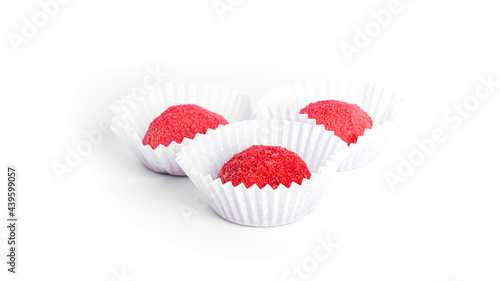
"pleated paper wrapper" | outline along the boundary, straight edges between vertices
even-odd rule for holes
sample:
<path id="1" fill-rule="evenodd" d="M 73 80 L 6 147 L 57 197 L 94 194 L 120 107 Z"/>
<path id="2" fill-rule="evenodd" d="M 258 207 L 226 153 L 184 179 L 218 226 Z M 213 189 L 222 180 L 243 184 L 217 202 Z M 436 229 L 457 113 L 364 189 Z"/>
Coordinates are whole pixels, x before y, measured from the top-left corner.
<path id="1" fill-rule="evenodd" d="M 327 187 L 332 184 L 333 176 L 347 154 L 348 150 L 347 144 L 331 132 L 326 130 L 321 126 L 283 120 L 251 120 L 235 123 L 220 127 L 215 130 L 209 130 L 206 135 L 201 135 L 182 149 L 177 156 L 177 161 L 209 204 L 218 215 L 231 222 L 242 225 L 263 227 L 287 224 L 298 220 L 310 212 L 317 206 Z M 216 177 L 221 168 L 231 157 L 253 145 L 262 145 L 281 146 L 298 154 L 306 163 L 311 173 L 311 179 L 304 179 L 301 184 L 293 183 L 289 188 L 280 184 L 275 190 L 268 185 L 261 189 L 256 185 L 247 188 L 243 183 L 235 187 L 231 182 L 224 184 Z"/>
<path id="2" fill-rule="evenodd" d="M 391 128 L 396 114 L 397 105 L 401 100 L 401 95 L 394 91 L 382 85 L 345 78 L 331 78 L 325 79 L 309 80 L 282 87 L 269 91 L 257 102 L 252 114 L 253 118 L 260 119 L 278 119 L 302 122 L 310 124 L 316 124 L 315 119 L 309 119 L 306 114 L 299 114 L 300 110 L 311 103 L 324 100 L 338 100 L 358 105 L 372 118 L 374 123 L 371 129 L 366 129 L 363 135 L 358 137 L 357 143 L 350 145 L 349 154 L 339 168 L 339 171 L 352 170 L 363 166 L 376 159 L 382 150 Z"/>
<path id="3" fill-rule="evenodd" d="M 248 119 L 251 114 L 252 98 L 244 93 L 226 88 L 207 84 L 180 82 L 166 83 L 147 93 L 142 100 L 137 103 L 131 108 L 126 107 L 118 114 L 112 118 L 111 130 L 129 147 L 145 166 L 156 172 L 180 176 L 186 175 L 175 160 L 176 154 L 192 140 L 185 137 L 181 143 L 173 142 L 168 146 L 161 145 L 154 149 L 147 145 L 143 145 L 142 140 L 151 122 L 170 106 L 182 104 L 195 104 L 223 116 L 230 123 Z"/>

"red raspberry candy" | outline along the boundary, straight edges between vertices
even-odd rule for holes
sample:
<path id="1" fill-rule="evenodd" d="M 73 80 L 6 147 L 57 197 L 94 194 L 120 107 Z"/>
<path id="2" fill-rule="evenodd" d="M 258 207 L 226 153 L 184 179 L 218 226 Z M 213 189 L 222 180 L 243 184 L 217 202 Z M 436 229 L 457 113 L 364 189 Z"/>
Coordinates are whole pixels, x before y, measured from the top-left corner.
<path id="1" fill-rule="evenodd" d="M 339 137 L 349 145 L 357 142 L 358 136 L 363 136 L 365 129 L 372 129 L 373 121 L 370 116 L 357 105 L 335 100 L 325 100 L 309 104 L 309 105 L 299 111 L 302 114 L 307 114 L 309 118 L 316 119 L 316 124 L 323 124 L 326 130 L 332 131 Z"/>
<path id="2" fill-rule="evenodd" d="M 248 188 L 255 184 L 262 189 L 268 184 L 275 190 L 281 184 L 289 188 L 293 182 L 301 184 L 304 178 L 310 179 L 311 174 L 306 164 L 299 155 L 282 147 L 276 146 L 254 145 L 233 156 L 230 160 L 225 163 L 218 174 L 218 178 L 224 183 L 230 182 L 235 186 L 243 183 Z"/>
<path id="3" fill-rule="evenodd" d="M 215 129 L 220 125 L 224 125 L 228 124 L 224 117 L 194 104 L 184 104 L 180 105 L 171 106 L 159 116 L 152 121 L 144 137 L 143 142 L 144 145 L 150 145 L 152 149 L 156 149 L 161 144 L 165 146 L 169 146 L 171 142 L 181 143 L 184 138 L 193 139 L 197 133 L 205 134 L 208 129 Z"/>

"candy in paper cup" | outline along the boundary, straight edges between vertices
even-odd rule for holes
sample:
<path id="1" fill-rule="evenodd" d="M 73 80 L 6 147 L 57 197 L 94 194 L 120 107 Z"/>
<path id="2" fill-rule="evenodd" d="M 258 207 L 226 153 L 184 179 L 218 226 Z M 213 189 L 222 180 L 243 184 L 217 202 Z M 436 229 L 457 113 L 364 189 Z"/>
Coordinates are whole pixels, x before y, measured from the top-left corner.
<path id="1" fill-rule="evenodd" d="M 168 146 L 160 145 L 154 150 L 148 145 L 143 145 L 142 141 L 151 122 L 170 106 L 184 104 L 195 104 L 223 116 L 230 123 L 248 119 L 251 114 L 252 98 L 244 93 L 226 88 L 207 84 L 179 82 L 175 83 L 165 83 L 152 90 L 139 102 L 131 108 L 126 108 L 112 118 L 111 130 L 129 147 L 145 166 L 156 172 L 180 176 L 186 176 L 175 160 L 176 154 L 192 140 L 185 137 L 181 143 L 173 142 Z"/>
<path id="2" fill-rule="evenodd" d="M 262 227 L 284 225 L 298 220 L 313 210 L 318 204 L 326 189 L 332 182 L 332 177 L 347 154 L 348 148 L 346 143 L 329 131 L 320 126 L 283 120 L 250 120 L 226 125 L 210 131 L 192 141 L 179 152 L 176 160 L 215 212 L 224 219 L 237 224 Z M 298 154 L 307 165 L 311 173 L 310 179 L 303 179 L 302 184 L 292 183 L 289 188 L 281 184 L 274 190 L 269 184 L 261 189 L 256 185 L 246 188 L 243 182 L 235 187 L 230 181 L 224 184 L 217 176 L 223 165 L 234 155 L 254 145 L 281 146 Z"/>
<path id="3" fill-rule="evenodd" d="M 362 109 L 371 117 L 374 123 L 371 129 L 366 129 L 363 135 L 358 137 L 356 144 L 352 143 L 345 161 L 339 166 L 339 171 L 352 170 L 363 166 L 377 158 L 383 148 L 396 114 L 397 105 L 402 97 L 394 91 L 381 85 L 344 78 L 325 79 L 309 80 L 282 87 L 269 91 L 257 102 L 252 114 L 254 119 L 280 119 L 315 124 L 315 119 L 309 119 L 307 114 L 299 114 L 300 110 L 311 103 L 326 100 L 338 100 L 358 105 Z"/>

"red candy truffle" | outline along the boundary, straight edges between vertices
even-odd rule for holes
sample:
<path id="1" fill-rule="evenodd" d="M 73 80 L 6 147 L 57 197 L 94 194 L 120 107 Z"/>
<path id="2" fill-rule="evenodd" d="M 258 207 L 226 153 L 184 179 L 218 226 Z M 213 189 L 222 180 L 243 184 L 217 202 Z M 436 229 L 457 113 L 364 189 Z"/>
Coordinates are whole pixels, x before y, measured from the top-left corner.
<path id="1" fill-rule="evenodd" d="M 276 146 L 254 145 L 233 156 L 230 160 L 225 163 L 218 174 L 218 178 L 224 183 L 230 182 L 235 186 L 243 183 L 248 188 L 255 184 L 262 189 L 268 184 L 275 190 L 281 183 L 288 188 L 293 182 L 301 184 L 304 178 L 310 179 L 311 174 L 306 164 L 299 155 L 282 147 Z"/>
<path id="2" fill-rule="evenodd" d="M 171 142 L 181 143 L 184 138 L 193 139 L 197 133 L 205 134 L 208 129 L 215 129 L 220 125 L 224 125 L 228 124 L 224 117 L 194 104 L 184 104 L 180 105 L 171 106 L 159 116 L 152 121 L 144 137 L 143 142 L 144 145 L 150 145 L 152 149 L 156 149 L 161 144 L 165 146 L 169 146 Z"/>
<path id="3" fill-rule="evenodd" d="M 332 131 L 339 137 L 349 145 L 357 142 L 358 136 L 363 136 L 365 129 L 372 129 L 373 121 L 370 116 L 357 105 L 335 100 L 325 100 L 309 104 L 309 105 L 299 111 L 302 114 L 307 114 L 309 118 L 316 119 L 316 124 L 323 124 L 326 130 Z"/>

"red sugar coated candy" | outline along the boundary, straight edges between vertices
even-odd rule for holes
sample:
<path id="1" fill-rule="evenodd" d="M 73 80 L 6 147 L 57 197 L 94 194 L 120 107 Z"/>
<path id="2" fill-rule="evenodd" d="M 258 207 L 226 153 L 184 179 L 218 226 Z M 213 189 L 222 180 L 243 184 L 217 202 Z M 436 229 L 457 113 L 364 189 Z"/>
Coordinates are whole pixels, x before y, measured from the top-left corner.
<path id="1" fill-rule="evenodd" d="M 357 142 L 358 136 L 363 136 L 365 129 L 372 129 L 373 121 L 370 116 L 357 105 L 335 100 L 325 100 L 309 104 L 309 105 L 299 111 L 302 114 L 307 114 L 309 118 L 316 119 L 316 124 L 320 125 L 320 124 L 324 125 L 325 129 L 333 132 L 349 145 Z"/>
<path id="2" fill-rule="evenodd" d="M 230 182 L 235 186 L 243 183 L 248 188 L 255 184 L 262 190 L 268 183 L 274 190 L 281 184 L 289 188 L 293 182 L 301 184 L 304 178 L 310 179 L 311 174 L 306 164 L 299 155 L 282 147 L 276 146 L 254 145 L 233 156 L 230 160 L 225 163 L 219 172 L 218 176 L 224 184 Z"/>
<path id="3" fill-rule="evenodd" d="M 193 139 L 197 133 L 205 134 L 208 129 L 215 129 L 220 125 L 224 125 L 228 124 L 224 117 L 194 104 L 183 104 L 181 105 L 171 106 L 159 116 L 152 121 L 143 140 L 143 145 L 150 145 L 152 149 L 156 149 L 161 144 L 165 146 L 169 146 L 171 142 L 181 143 L 184 138 Z"/>

